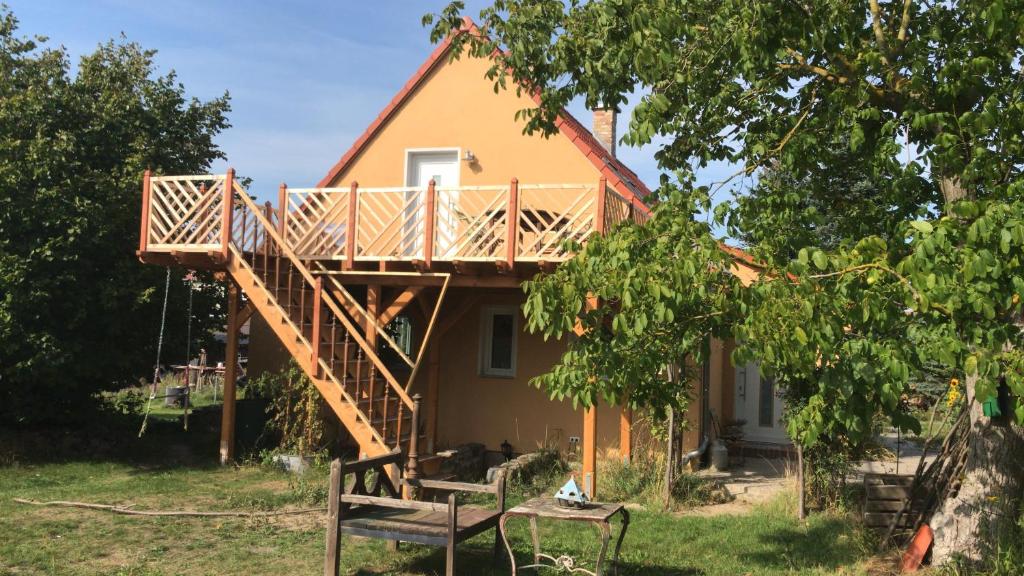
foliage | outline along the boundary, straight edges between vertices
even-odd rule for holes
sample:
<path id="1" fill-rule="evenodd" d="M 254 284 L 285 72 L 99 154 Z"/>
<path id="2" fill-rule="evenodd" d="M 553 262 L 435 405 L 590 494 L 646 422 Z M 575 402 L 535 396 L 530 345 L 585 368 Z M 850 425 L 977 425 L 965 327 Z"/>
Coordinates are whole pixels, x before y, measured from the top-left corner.
<path id="1" fill-rule="evenodd" d="M 44 39 L 19 38 L 15 16 L 0 6 L 0 197 L 0 367 L 0 418 L 10 424 L 65 421 L 82 415 L 95 392 L 132 384 L 152 371 L 164 284 L 164 270 L 139 265 L 132 250 L 138 236 L 142 171 L 149 166 L 158 172 L 195 173 L 207 170 L 212 160 L 222 157 L 212 139 L 227 126 L 228 96 L 204 102 L 188 98 L 173 73 L 156 77 L 153 52 L 125 40 L 106 42 L 80 61 L 74 74 L 64 48 L 45 48 Z M 204 291 L 196 296 L 194 334 L 204 334 L 223 323 L 214 294 Z M 170 321 L 164 358 L 183 354 L 185 325 Z M 187 292 L 174 280 L 169 311 L 184 310 Z"/>
<path id="2" fill-rule="evenodd" d="M 665 467 L 663 458 L 648 456 L 639 456 L 630 461 L 626 461 L 616 458 L 607 458 L 599 461 L 601 482 L 599 486 L 601 500 L 638 503 L 652 509 L 661 509 L 665 507 Z M 670 494 L 669 509 L 681 507 L 686 508 L 725 503 L 731 501 L 733 497 L 724 486 L 714 480 L 690 473 L 681 473 L 673 478 Z"/>
<path id="3" fill-rule="evenodd" d="M 102 400 L 108 407 L 116 413 L 124 415 L 132 415 L 141 414 L 147 401 L 147 395 L 140 387 L 129 387 L 113 392 L 106 393 L 102 395 Z"/>
<path id="4" fill-rule="evenodd" d="M 571 264 L 528 285 L 530 327 L 551 336 L 569 332 L 587 294 L 601 297 L 599 308 L 582 314 L 585 331 L 543 383 L 557 396 L 567 395 L 585 403 L 598 397 L 659 406 L 670 401 L 672 385 L 651 375 L 662 360 L 691 354 L 699 361 L 704 337 L 728 331 L 741 343 L 734 360 L 755 359 L 785 387 L 804 386 L 805 404 L 789 421 L 790 436 L 806 445 L 863 439 L 879 410 L 905 431 L 921 428 L 899 401 L 925 368 L 977 380 L 976 395 L 983 400 L 1003 378 L 1018 396 L 1024 393 L 1024 360 L 1015 348 L 1024 280 L 1021 264 L 1024 170 L 1024 87 L 1019 72 L 1023 4 L 1012 0 L 937 3 L 834 0 L 815 2 L 715 0 L 604 0 L 585 2 L 498 0 L 480 13 L 481 34 L 460 34 L 453 41 L 473 54 L 495 59 L 489 74 L 496 84 L 536 92 L 539 106 L 521 112 L 526 131 L 550 133 L 561 110 L 574 99 L 619 108 L 632 93 L 640 95 L 622 142 L 638 146 L 662 137 L 656 157 L 664 171 L 651 233 L 624 225 L 606 239 L 589 244 Z M 714 160 L 740 164 L 738 175 L 768 176 L 757 200 L 773 213 L 725 204 L 715 210 L 718 221 L 753 241 L 750 251 L 766 271 L 749 289 L 739 290 L 726 273 L 731 260 L 716 254 L 710 229 L 696 215 L 724 185 L 696 189 L 694 172 Z M 847 193 L 839 171 L 853 164 L 867 180 L 863 195 L 877 207 L 845 211 L 827 244 L 815 232 L 807 210 Z M 453 2 L 439 15 L 427 17 L 435 40 L 462 26 L 462 2 Z M 1024 420 L 1024 404 L 1014 406 L 1018 420 Z"/>
<path id="5" fill-rule="evenodd" d="M 546 386 L 553 398 L 568 398 L 587 407 L 600 400 L 613 404 L 628 402 L 631 406 L 647 406 L 661 412 L 667 405 L 684 411 L 687 397 L 677 382 L 682 379 L 671 366 L 695 366 L 708 356 L 707 336 L 724 334 L 735 313 L 731 303 L 740 297 L 740 283 L 728 272 L 730 257 L 709 234 L 708 225 L 693 218 L 698 204 L 676 193 L 655 209 L 655 217 L 644 226 L 623 225 L 609 236 L 592 238 L 575 258 L 558 267 L 554 272 L 523 284 L 528 296 L 524 305 L 528 329 L 556 339 L 573 333 L 578 323 L 586 335 L 569 341 L 568 349 L 553 370 L 532 380 L 537 386 Z M 583 306 L 588 295 L 603 304 L 595 307 Z M 693 362 L 683 364 L 688 354 Z M 686 214 L 680 219 L 671 215 Z"/>
<path id="6" fill-rule="evenodd" d="M 507 492 L 514 497 L 529 498 L 559 488 L 569 473 L 569 466 L 558 450 L 544 448 L 535 453 L 524 465 L 513 467 L 507 480 Z"/>
<path id="7" fill-rule="evenodd" d="M 267 410 L 270 417 L 267 423 L 267 429 L 280 436 L 279 450 L 294 451 L 301 455 L 312 455 L 322 450 L 325 446 L 325 415 L 323 401 L 317 389 L 294 360 L 291 360 L 287 367 L 278 372 L 266 372 L 251 381 L 246 388 L 247 396 L 271 400 Z"/>

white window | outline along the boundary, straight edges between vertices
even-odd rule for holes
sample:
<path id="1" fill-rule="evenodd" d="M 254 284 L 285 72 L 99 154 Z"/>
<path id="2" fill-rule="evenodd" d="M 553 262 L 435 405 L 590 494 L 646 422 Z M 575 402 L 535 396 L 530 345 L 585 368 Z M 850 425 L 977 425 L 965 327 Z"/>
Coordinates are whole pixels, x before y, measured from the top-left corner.
<path id="1" fill-rule="evenodd" d="M 483 376 L 515 378 L 518 323 L 518 309 L 514 306 L 487 306 L 482 309 L 481 322 L 480 356 L 481 372 Z"/>

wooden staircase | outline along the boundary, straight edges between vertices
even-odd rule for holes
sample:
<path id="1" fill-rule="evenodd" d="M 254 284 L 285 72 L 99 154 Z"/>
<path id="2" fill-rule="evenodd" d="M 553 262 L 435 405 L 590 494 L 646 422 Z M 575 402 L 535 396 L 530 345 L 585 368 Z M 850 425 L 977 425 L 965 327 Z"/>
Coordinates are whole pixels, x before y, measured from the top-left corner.
<path id="1" fill-rule="evenodd" d="M 144 190 L 143 240 L 139 251 L 144 260 L 153 250 L 145 244 L 148 239 L 181 262 L 208 259 L 230 276 L 306 374 L 357 443 L 363 455 L 371 457 L 410 447 L 419 408 L 381 359 L 373 343 L 376 337 L 366 338 L 364 320 L 357 320 L 339 303 L 341 294 L 334 288 L 327 288 L 283 241 L 280 225 L 270 207 L 258 207 L 230 171 L 226 177 L 167 177 L 147 179 Z"/>

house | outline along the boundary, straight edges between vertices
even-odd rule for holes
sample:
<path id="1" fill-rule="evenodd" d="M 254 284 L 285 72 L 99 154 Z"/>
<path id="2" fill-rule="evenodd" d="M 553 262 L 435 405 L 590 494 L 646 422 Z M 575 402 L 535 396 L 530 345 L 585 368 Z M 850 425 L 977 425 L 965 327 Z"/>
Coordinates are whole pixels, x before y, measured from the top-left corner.
<path id="1" fill-rule="evenodd" d="M 526 92 L 495 91 L 485 76 L 489 61 L 470 57 L 449 59 L 450 41 L 439 45 L 362 135 L 313 189 L 280 187 L 277 206 L 256 204 L 231 173 L 219 176 L 145 176 L 139 255 L 143 262 L 213 268 L 229 283 L 229 333 L 251 317 L 249 373 L 277 369 L 291 356 L 306 370 L 363 455 L 377 455 L 398 447 L 413 453 L 418 465 L 427 463 L 440 450 L 475 441 L 496 452 L 507 442 L 515 452 L 529 452 L 543 445 L 582 450 L 585 483 L 592 483 L 597 449 L 615 450 L 629 458 L 633 415 L 603 404 L 585 414 L 531 386 L 528 380 L 548 370 L 564 352 L 565 341 L 547 341 L 523 330 L 521 282 L 572 257 L 562 246 L 567 239 L 583 242 L 626 219 L 641 223 L 649 216 L 647 185 L 615 156 L 615 111 L 593 111 L 593 134 L 567 112 L 558 121 L 559 133 L 549 138 L 525 135 L 514 113 L 535 103 Z M 754 369 L 732 370 L 726 344 L 716 343 L 702 386 L 701 403 L 721 417 L 758 412 L 757 393 L 767 394 Z M 233 454 L 233 374 L 229 370 L 222 433 L 222 458 Z M 691 449 L 712 427 L 700 410 L 684 443 Z M 738 260 L 735 273 L 756 277 L 756 269 Z"/>

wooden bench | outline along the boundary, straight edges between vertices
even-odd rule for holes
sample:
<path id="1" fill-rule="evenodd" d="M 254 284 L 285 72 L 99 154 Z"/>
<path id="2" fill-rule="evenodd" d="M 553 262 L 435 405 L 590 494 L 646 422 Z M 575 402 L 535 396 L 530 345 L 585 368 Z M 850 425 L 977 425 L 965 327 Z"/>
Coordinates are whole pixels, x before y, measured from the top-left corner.
<path id="1" fill-rule="evenodd" d="M 390 466 L 401 468 L 403 456 L 397 451 L 387 455 L 346 463 L 336 459 L 332 464 L 331 470 L 328 511 L 327 544 L 324 576 L 335 576 L 339 573 L 341 544 L 341 533 L 396 542 L 403 541 L 446 547 L 446 576 L 453 576 L 455 572 L 455 550 L 458 543 L 491 529 L 495 529 L 494 561 L 500 560 L 500 537 L 496 530 L 505 505 L 505 478 L 503 473 L 490 485 L 400 477 L 399 486 L 405 486 L 409 493 L 432 491 L 448 494 L 446 502 L 428 502 L 404 498 L 387 473 Z M 459 506 L 455 496 L 459 491 L 495 494 L 496 504 L 494 508 Z M 354 476 L 353 482 L 346 488 L 346 475 Z"/>

